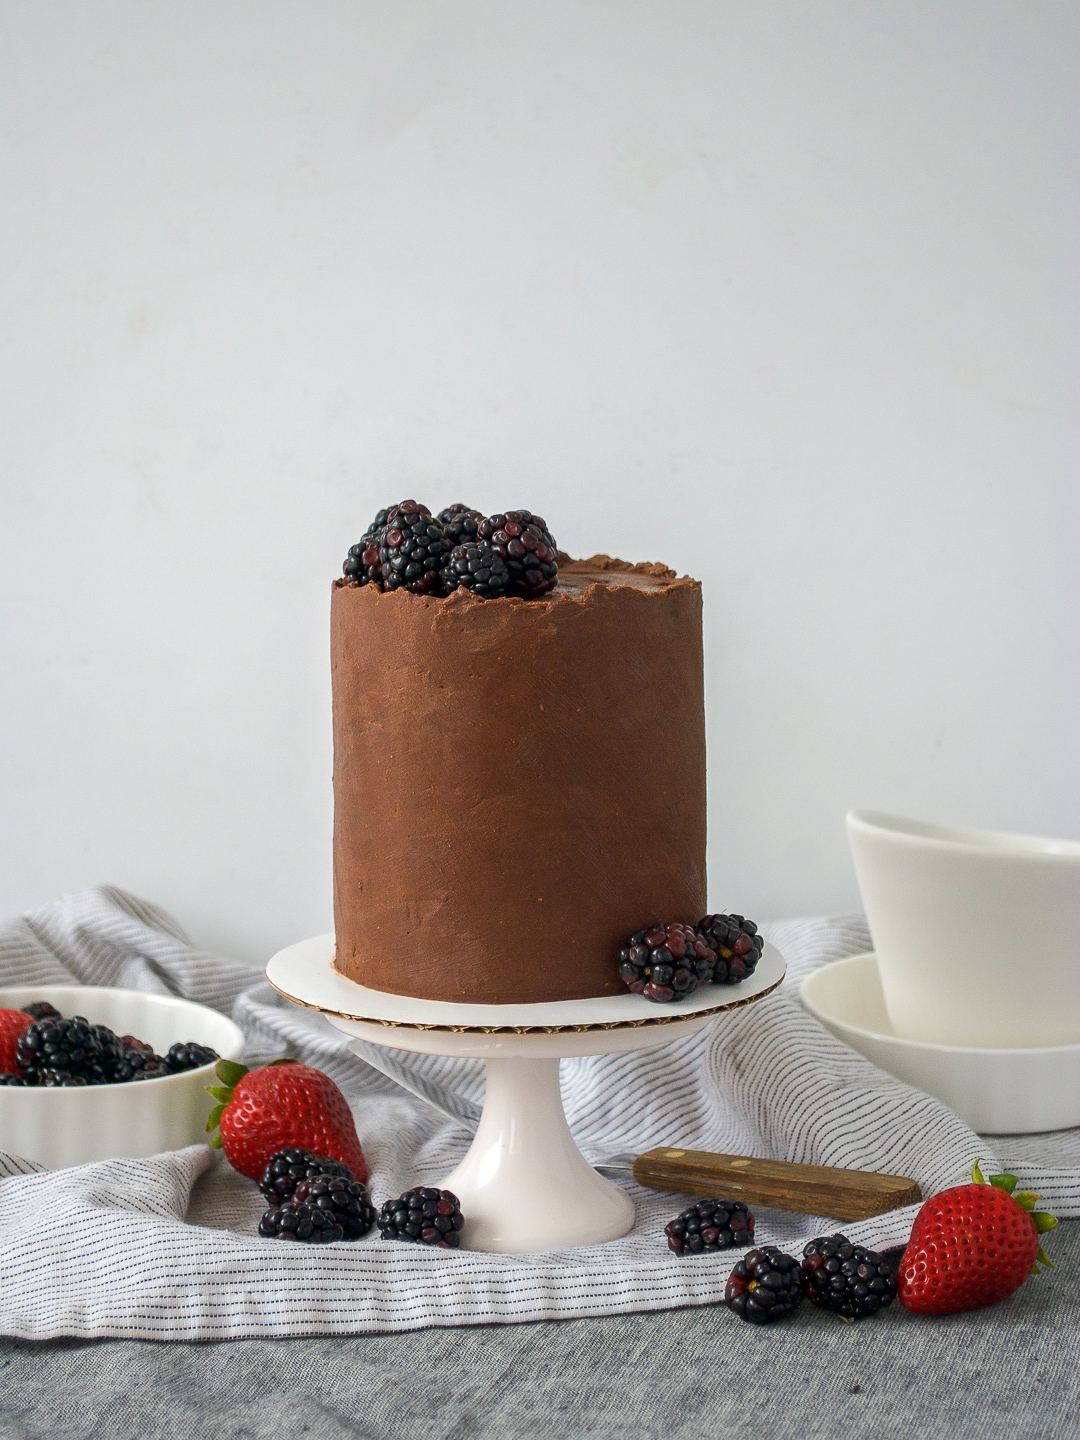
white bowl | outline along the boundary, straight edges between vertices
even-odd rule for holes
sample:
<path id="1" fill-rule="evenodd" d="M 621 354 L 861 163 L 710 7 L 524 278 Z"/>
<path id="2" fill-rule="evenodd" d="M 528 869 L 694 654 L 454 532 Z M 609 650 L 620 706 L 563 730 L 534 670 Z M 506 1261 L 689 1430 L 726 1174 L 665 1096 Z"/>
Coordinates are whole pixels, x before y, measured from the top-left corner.
<path id="1" fill-rule="evenodd" d="M 969 1047 L 1026 1048 L 1080 1043 L 1080 843 L 932 824 L 871 812 L 851 812 L 847 818 L 849 840 L 879 967 L 887 1011 L 896 1034 L 910 1040 Z"/>
<path id="2" fill-rule="evenodd" d="M 944 1102 L 975 1131 L 986 1134 L 1018 1134 L 1064 1129 L 1080 1125 L 1080 1044 L 1031 1048 L 989 1048 L 940 1045 L 901 1038 L 894 1033 L 885 1005 L 876 955 L 867 953 L 828 964 L 804 979 L 800 992 L 803 1005 L 837 1037 L 885 1071 Z"/>
<path id="3" fill-rule="evenodd" d="M 204 1087 L 215 1082 L 213 1063 L 190 1071 L 152 1080 L 78 1088 L 0 1087 L 0 1150 L 54 1169 L 114 1157 L 142 1157 L 206 1141 L 205 1123 L 214 1102 Z M 81 1015 L 92 1023 L 109 1025 L 118 1035 L 133 1034 L 164 1054 L 173 1043 L 192 1041 L 212 1047 L 222 1058 L 239 1059 L 244 1049 L 244 1034 L 230 1019 L 204 1006 L 176 997 L 104 987 L 39 985 L 0 988 L 0 1008 L 19 1009 L 33 1000 L 48 1000 L 66 1016 Z"/>

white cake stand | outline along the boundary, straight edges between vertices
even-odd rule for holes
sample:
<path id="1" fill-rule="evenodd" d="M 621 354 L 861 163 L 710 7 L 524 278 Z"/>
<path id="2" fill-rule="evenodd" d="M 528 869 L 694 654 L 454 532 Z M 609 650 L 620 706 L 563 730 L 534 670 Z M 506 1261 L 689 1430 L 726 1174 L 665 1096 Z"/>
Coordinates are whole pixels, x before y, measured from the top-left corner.
<path id="1" fill-rule="evenodd" d="M 467 1223 L 461 1237 L 466 1248 L 499 1253 L 522 1253 L 589 1245 L 621 1237 L 633 1226 L 634 1206 L 626 1192 L 597 1173 L 579 1152 L 565 1119 L 559 1083 L 560 1058 L 625 1053 L 653 1048 L 697 1032 L 717 1016 L 757 1001 L 781 985 L 786 967 L 778 951 L 767 943 L 755 973 L 737 986 L 707 986 L 680 1004 L 662 1007 L 633 994 L 535 1005 L 469 1005 L 420 1000 L 367 989 L 333 970 L 334 938 L 331 934 L 302 942 L 276 954 L 265 969 L 270 985 L 293 1003 L 321 1012 L 338 1030 L 368 1042 L 408 1052 L 486 1060 L 487 1091 L 481 1119 L 469 1153 L 440 1185 L 458 1195 Z"/>

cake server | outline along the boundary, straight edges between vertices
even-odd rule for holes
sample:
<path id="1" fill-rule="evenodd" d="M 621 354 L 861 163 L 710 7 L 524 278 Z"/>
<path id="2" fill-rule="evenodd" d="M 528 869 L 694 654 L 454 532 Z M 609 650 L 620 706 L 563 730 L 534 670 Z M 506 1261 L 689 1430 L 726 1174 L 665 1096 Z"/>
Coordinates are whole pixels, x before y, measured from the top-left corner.
<path id="1" fill-rule="evenodd" d="M 631 1174 L 639 1184 L 653 1189 L 735 1200 L 806 1214 L 822 1215 L 844 1220 L 863 1220 L 922 1200 L 921 1190 L 914 1180 L 900 1176 L 660 1146 L 638 1155 L 619 1153 L 594 1167 L 605 1175 Z"/>

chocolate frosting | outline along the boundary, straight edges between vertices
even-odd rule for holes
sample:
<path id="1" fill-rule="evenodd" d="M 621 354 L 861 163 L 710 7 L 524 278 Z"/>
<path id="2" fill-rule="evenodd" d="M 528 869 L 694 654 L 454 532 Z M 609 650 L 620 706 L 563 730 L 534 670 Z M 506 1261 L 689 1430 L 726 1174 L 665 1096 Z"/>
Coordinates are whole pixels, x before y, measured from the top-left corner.
<path id="1" fill-rule="evenodd" d="M 462 588 L 445 600 L 336 581 L 331 604 L 335 795 L 334 872 L 337 966 L 346 976 L 374 989 L 432 999 L 484 1003 L 529 1003 L 621 993 L 616 953 L 633 930 L 658 921 L 696 922 L 706 909 L 705 852 L 706 826 L 704 699 L 700 584 L 658 565 L 636 565 L 600 556 L 560 564 L 558 586 L 542 599 L 478 600 Z"/>

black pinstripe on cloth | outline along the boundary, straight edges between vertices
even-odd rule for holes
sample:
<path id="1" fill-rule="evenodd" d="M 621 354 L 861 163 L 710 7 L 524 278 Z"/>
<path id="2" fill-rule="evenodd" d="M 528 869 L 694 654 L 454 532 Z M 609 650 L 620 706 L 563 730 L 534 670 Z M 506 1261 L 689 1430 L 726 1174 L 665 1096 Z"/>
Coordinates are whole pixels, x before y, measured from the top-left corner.
<path id="1" fill-rule="evenodd" d="M 60 1336 L 203 1340 L 248 1336 L 323 1335 L 597 1315 L 716 1303 L 735 1256 L 673 1257 L 665 1247 L 663 1225 L 686 1201 L 628 1185 L 637 1205 L 637 1224 L 624 1241 L 527 1257 L 431 1251 L 379 1239 L 309 1248 L 259 1238 L 255 1231 L 262 1204 L 257 1189 L 206 1148 L 194 1147 L 144 1160 L 115 1160 L 49 1173 L 16 1157 L 0 1156 L 0 1333 L 34 1339 Z M 569 1122 L 584 1153 L 595 1162 L 617 1152 L 670 1144 L 910 1175 L 929 1193 L 965 1179 L 975 1156 L 1012 1168 L 1061 1216 L 1080 1216 L 1080 1132 L 981 1141 L 948 1108 L 878 1070 L 825 1032 L 797 1003 L 798 983 L 813 967 L 869 948 L 864 919 L 853 916 L 785 921 L 764 928 L 789 964 L 789 979 L 775 996 L 719 1019 L 698 1034 L 643 1054 L 564 1060 L 561 1080 Z M 116 889 L 104 887 L 69 894 L 0 931 L 0 984 L 87 983 L 176 993 L 234 1015 L 255 1058 L 290 1053 L 329 1072 L 349 1096 L 372 1171 L 371 1188 L 377 1201 L 412 1184 L 436 1182 L 463 1155 L 483 1099 L 482 1062 L 415 1056 L 347 1040 L 320 1018 L 286 1004 L 251 968 L 195 948 L 169 915 Z M 836 1222 L 759 1209 L 757 1241 L 791 1246 L 838 1228 Z M 882 1246 L 906 1239 L 914 1209 L 844 1227 L 853 1240 Z"/>

